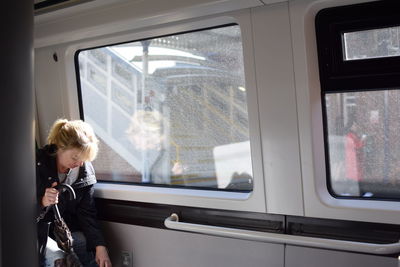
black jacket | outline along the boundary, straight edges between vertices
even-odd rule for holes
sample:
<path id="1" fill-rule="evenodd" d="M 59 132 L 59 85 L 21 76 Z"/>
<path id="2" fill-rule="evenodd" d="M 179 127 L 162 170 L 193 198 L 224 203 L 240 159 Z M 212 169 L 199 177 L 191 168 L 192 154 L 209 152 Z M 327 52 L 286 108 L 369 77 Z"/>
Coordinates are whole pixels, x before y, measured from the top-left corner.
<path id="1" fill-rule="evenodd" d="M 105 246 L 105 242 L 96 218 L 96 210 L 93 195 L 94 190 L 93 185 L 97 182 L 92 164 L 86 161 L 79 171 L 78 179 L 71 185 L 75 191 L 76 195 L 76 200 L 69 200 L 67 191 L 59 195 L 59 200 L 58 207 L 63 218 L 72 232 L 77 231 L 82 231 L 86 238 L 88 250 L 94 250 L 96 246 L 101 245 Z M 36 160 L 37 200 L 38 198 L 38 215 L 42 213 L 45 209 L 41 208 L 41 200 L 45 192 L 45 189 L 50 187 L 55 182 L 59 183 L 55 153 L 57 148 L 53 145 L 48 145 L 37 151 Z M 49 233 L 49 227 L 54 220 L 54 215 L 51 208 L 44 218 L 37 223 L 38 229 L 38 234 L 39 246 L 41 257 L 44 256 L 47 240 L 47 236 L 52 233 L 51 228 Z"/>

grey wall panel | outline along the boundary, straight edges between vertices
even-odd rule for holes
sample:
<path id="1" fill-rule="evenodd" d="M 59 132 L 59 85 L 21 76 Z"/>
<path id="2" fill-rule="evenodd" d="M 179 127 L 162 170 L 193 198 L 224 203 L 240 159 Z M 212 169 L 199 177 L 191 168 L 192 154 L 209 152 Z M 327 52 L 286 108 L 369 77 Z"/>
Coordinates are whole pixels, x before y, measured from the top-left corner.
<path id="1" fill-rule="evenodd" d="M 1 142 L 0 165 L 1 170 L 0 181 L 0 226 L 1 257 L 0 266 L 4 267 L 21 266 L 37 266 L 36 241 L 36 226 L 34 221 L 36 208 L 34 146 L 34 123 L 33 100 L 33 1 L 3 1 L 0 13 L 0 30 L 2 37 L 0 44 L 1 53 L 0 90 L 0 107 L 1 125 L 0 138 Z"/>
<path id="2" fill-rule="evenodd" d="M 362 267 L 398 267 L 398 260 L 395 258 L 362 254 L 328 250 L 291 246 L 287 246 L 285 253 L 285 267 L 339 267 Z"/>
<path id="3" fill-rule="evenodd" d="M 258 267 L 283 267 L 284 253 L 284 246 L 280 245 L 218 237 L 167 230 L 116 223 L 103 223 L 104 231 L 109 244 L 109 248 L 113 262 L 113 266 L 121 266 L 120 256 L 122 251 L 130 251 L 133 255 L 133 267 L 155 267 L 159 266 L 188 267 L 241 267 L 245 266 Z"/>

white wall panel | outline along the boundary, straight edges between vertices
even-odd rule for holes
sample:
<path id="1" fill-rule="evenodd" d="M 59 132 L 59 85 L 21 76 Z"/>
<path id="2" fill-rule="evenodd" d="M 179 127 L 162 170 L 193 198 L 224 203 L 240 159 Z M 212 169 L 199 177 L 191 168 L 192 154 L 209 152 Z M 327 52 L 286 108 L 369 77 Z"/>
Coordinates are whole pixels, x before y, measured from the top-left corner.
<path id="1" fill-rule="evenodd" d="M 301 155 L 301 165 L 304 193 L 304 208 L 306 216 L 337 219 L 399 224 L 400 218 L 400 206 L 398 202 L 342 199 L 335 198 L 330 195 L 327 189 L 323 133 L 321 98 L 315 30 L 315 16 L 319 10 L 333 6 L 346 5 L 362 2 L 357 0 L 322 1 L 308 0 L 297 0 L 289 3 L 294 61 L 296 92 L 298 108 Z"/>
<path id="2" fill-rule="evenodd" d="M 288 3 L 280 3 L 252 10 L 253 22 L 254 49 L 256 70 L 257 86 L 259 97 L 259 112 L 262 141 L 265 183 L 267 203 L 267 212 L 294 215 L 303 215 L 303 208 L 302 191 L 297 120 L 296 99 L 294 83 L 292 52 L 288 8 Z"/>
<path id="3" fill-rule="evenodd" d="M 261 155 L 260 134 L 257 104 L 257 94 L 255 77 L 252 35 L 252 24 L 249 9 L 209 17 L 190 20 L 185 22 L 166 25 L 153 26 L 151 30 L 136 31 L 120 34 L 107 35 L 101 38 L 83 40 L 41 48 L 37 48 L 37 79 L 36 83 L 38 102 L 38 106 L 41 140 L 45 139 L 48 129 L 57 117 L 65 117 L 71 119 L 79 119 L 79 113 L 78 98 L 74 59 L 75 52 L 79 49 L 113 43 L 135 40 L 179 32 L 222 25 L 229 23 L 238 23 L 242 31 L 242 37 L 249 120 L 254 186 L 254 191 L 248 194 L 244 193 L 220 192 L 201 190 L 175 189 L 112 184 L 99 184 L 96 188 L 96 195 L 103 198 L 166 204 L 213 208 L 231 210 L 239 210 L 259 212 L 266 212 Z M 55 51 L 58 55 L 58 62 L 54 62 L 52 56 Z"/>
<path id="4" fill-rule="evenodd" d="M 37 15 L 35 18 L 35 47 L 40 47 L 69 42 L 92 37 L 101 36 L 105 34 L 121 32 L 152 26 L 152 25 L 169 23 L 197 17 L 209 15 L 262 5 L 262 1 L 256 0 L 188 0 L 184 1 L 176 0 L 148 0 L 144 1 L 123 1 L 112 5 L 94 6 L 81 12 L 78 5 L 67 9 L 47 14 Z M 93 5 L 93 3 L 89 3 L 86 5 Z"/>
<path id="5" fill-rule="evenodd" d="M 59 70 L 64 68 L 62 61 L 55 62 L 53 58 L 53 54 L 58 52 L 57 47 L 41 49 L 35 49 L 35 62 L 34 66 L 35 78 L 35 83 L 36 104 L 40 137 L 40 144 L 42 145 L 46 144 L 46 138 L 50 127 L 57 118 L 65 117 L 65 108 L 67 104 L 66 100 L 63 96 L 63 91 L 65 91 L 65 85 L 61 83 L 61 76 L 64 74 Z"/>

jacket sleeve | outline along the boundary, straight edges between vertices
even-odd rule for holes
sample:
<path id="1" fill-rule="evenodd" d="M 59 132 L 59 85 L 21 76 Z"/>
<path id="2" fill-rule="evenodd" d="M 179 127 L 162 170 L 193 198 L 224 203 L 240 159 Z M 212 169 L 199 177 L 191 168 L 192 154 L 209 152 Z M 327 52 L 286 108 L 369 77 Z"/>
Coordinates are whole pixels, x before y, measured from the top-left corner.
<path id="1" fill-rule="evenodd" d="M 100 228 L 96 217 L 97 215 L 96 209 L 93 196 L 94 190 L 92 185 L 81 189 L 85 191 L 83 197 L 79 204 L 77 208 L 77 217 L 79 225 L 83 232 L 86 238 L 87 246 L 88 250 L 94 250 L 96 246 L 103 245 L 101 246 L 106 246 L 105 241 Z"/>
<path id="2" fill-rule="evenodd" d="M 45 184 L 43 181 L 40 170 L 40 164 L 41 164 L 38 160 L 36 163 L 36 195 L 37 199 L 36 212 L 36 216 L 38 216 L 43 213 L 46 209 L 47 208 L 42 207 L 41 204 L 42 199 L 44 195 L 46 185 Z"/>

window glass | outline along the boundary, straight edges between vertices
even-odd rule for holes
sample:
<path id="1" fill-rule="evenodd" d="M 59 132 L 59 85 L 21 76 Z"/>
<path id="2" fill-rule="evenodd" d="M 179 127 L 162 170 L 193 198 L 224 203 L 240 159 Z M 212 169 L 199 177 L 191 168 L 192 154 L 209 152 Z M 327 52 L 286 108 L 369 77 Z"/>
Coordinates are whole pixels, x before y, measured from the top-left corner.
<path id="1" fill-rule="evenodd" d="M 400 192 L 400 90 L 381 90 L 379 91 L 364 91 L 348 93 L 330 93 L 325 95 L 326 103 L 328 144 L 331 188 L 337 196 L 353 196 L 369 198 L 399 198 Z"/>
<path id="2" fill-rule="evenodd" d="M 387 57 L 400 56 L 400 26 L 394 27 L 360 31 L 344 33 L 343 35 L 344 51 L 344 60 L 356 60 L 374 58 L 380 58 Z"/>
<path id="3" fill-rule="evenodd" d="M 80 51 L 78 57 L 80 76 L 81 99 L 85 120 L 92 124 L 101 141 L 100 152 L 94 163 L 99 180 L 226 190 L 241 191 L 251 191 L 253 187 L 245 80 L 244 76 L 242 46 L 240 28 L 236 24 L 223 27 L 192 32 Z"/>

